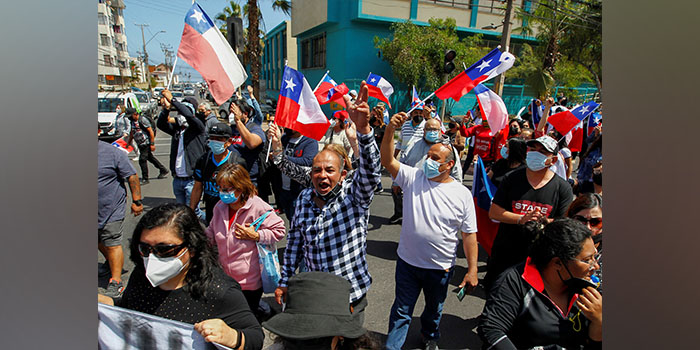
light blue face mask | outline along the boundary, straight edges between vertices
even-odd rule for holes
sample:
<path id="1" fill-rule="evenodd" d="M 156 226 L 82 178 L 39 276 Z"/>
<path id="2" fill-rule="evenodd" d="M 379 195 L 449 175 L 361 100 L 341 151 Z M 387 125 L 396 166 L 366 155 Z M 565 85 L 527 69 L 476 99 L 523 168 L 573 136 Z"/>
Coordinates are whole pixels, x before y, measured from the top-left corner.
<path id="1" fill-rule="evenodd" d="M 434 143 L 438 141 L 440 134 L 441 133 L 437 130 L 433 131 L 426 131 L 425 133 L 425 137 L 426 141 L 431 142 L 429 143 Z"/>
<path id="2" fill-rule="evenodd" d="M 507 159 L 508 157 L 508 148 L 504 146 L 504 147 L 501 148 L 500 153 L 502 157 L 502 158 Z"/>
<path id="3" fill-rule="evenodd" d="M 226 150 L 225 146 L 225 142 L 212 140 L 208 140 L 208 144 L 213 153 L 216 155 L 222 154 Z"/>
<path id="4" fill-rule="evenodd" d="M 526 164 L 529 169 L 533 171 L 538 171 L 543 169 L 547 167 L 545 163 L 548 158 L 548 156 L 536 151 L 528 151 L 526 157 Z"/>
<path id="5" fill-rule="evenodd" d="M 234 191 L 228 192 L 219 191 L 219 196 L 221 201 L 226 204 L 230 204 L 236 202 L 238 198 L 236 197 Z"/>
<path id="6" fill-rule="evenodd" d="M 442 172 L 439 171 L 439 167 L 444 164 L 439 163 L 431 158 L 427 158 L 423 164 L 423 171 L 428 179 L 431 179 L 436 177 L 440 175 L 446 171 L 448 170 L 446 170 Z"/>

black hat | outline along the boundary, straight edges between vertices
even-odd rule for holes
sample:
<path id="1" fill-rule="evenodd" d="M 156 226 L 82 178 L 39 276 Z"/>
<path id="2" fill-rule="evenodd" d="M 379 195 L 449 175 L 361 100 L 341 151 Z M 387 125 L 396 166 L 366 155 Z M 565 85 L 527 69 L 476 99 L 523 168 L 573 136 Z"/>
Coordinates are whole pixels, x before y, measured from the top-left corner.
<path id="1" fill-rule="evenodd" d="M 125 115 L 130 116 L 136 113 L 137 113 L 136 109 L 135 109 L 131 107 L 127 107 L 125 110 Z"/>
<path id="2" fill-rule="evenodd" d="M 232 131 L 230 127 L 230 126 L 225 123 L 217 123 L 210 127 L 210 128 L 208 132 L 210 136 L 232 137 Z"/>
<path id="3" fill-rule="evenodd" d="M 289 339 L 300 340 L 306 340 L 326 337 L 341 336 L 348 338 L 358 338 L 367 332 L 353 317 L 350 311 L 349 299 L 351 284 L 343 278 L 327 272 L 313 271 L 298 274 L 289 279 L 286 309 L 262 324 L 268 330 L 278 335 Z"/>

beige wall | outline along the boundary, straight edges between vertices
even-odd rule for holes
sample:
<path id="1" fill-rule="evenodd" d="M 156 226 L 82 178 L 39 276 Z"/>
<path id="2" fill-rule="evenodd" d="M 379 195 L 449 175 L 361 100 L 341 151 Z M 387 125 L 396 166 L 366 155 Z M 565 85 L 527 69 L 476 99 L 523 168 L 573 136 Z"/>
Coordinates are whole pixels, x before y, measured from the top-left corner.
<path id="1" fill-rule="evenodd" d="M 295 0 L 293 3 L 291 16 L 292 20 L 291 27 L 291 35 L 296 36 L 303 32 L 326 22 L 327 20 L 327 4 L 326 0 Z"/>
<path id="2" fill-rule="evenodd" d="M 290 29 L 291 25 L 290 21 L 286 21 L 287 25 L 286 36 L 287 58 L 289 66 L 294 69 L 297 69 L 297 39 L 293 37 Z"/>
<path id="3" fill-rule="evenodd" d="M 417 16 L 417 20 L 427 22 L 431 18 L 445 18 L 450 17 L 455 19 L 457 27 L 469 27 L 471 14 L 470 10 L 462 8 L 449 6 L 419 2 Z"/>
<path id="4" fill-rule="evenodd" d="M 366 15 L 388 17 L 405 19 L 409 19 L 410 15 L 411 0 L 362 0 L 362 13 Z"/>

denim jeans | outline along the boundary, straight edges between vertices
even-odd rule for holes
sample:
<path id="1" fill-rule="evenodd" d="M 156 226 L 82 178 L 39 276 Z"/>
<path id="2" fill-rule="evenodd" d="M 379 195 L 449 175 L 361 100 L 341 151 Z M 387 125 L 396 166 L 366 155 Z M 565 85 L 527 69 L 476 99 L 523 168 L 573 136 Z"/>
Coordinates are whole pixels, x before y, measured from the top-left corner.
<path id="1" fill-rule="evenodd" d="M 418 268 L 407 263 L 400 258 L 397 258 L 395 277 L 395 299 L 391 310 L 388 335 L 386 343 L 386 349 L 401 349 L 408 332 L 416 301 L 422 289 L 425 299 L 425 307 L 421 317 L 421 330 L 424 340 L 439 340 L 439 326 L 444 302 L 446 298 L 449 282 L 454 270 L 452 267 L 450 271 Z"/>
<path id="2" fill-rule="evenodd" d="M 194 180 L 195 179 L 191 178 L 187 180 L 175 177 L 173 177 L 173 191 L 176 198 L 176 202 L 182 204 L 189 206 L 193 187 L 194 185 Z M 201 220 L 205 220 L 205 213 L 197 205 L 195 212 L 200 219 Z"/>

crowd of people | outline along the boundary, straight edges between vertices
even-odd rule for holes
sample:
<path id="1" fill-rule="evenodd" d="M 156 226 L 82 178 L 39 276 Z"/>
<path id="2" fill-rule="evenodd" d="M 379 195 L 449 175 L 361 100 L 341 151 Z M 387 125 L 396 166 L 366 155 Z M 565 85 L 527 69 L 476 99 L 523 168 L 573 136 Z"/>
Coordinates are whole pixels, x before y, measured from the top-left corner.
<path id="1" fill-rule="evenodd" d="M 277 336 L 270 349 L 400 349 L 404 345 L 417 299 L 422 291 L 426 299 L 419 328 L 426 349 L 438 349 L 440 319 L 461 244 L 468 266 L 459 286 L 465 294 L 477 289 L 478 225 L 473 194 L 463 183 L 465 175 L 473 173 L 477 157 L 482 160 L 489 178 L 498 187 L 487 216 L 499 224 L 483 281 L 486 303 L 477 328 L 485 348 L 601 348 L 602 336 L 602 126 L 597 126 L 586 139 L 581 152 L 570 152 L 566 136 L 548 127 L 547 119 L 557 107 L 551 97 L 544 100 L 542 117 L 536 126 L 528 116 L 511 118 L 504 130 L 492 130 L 478 107 L 464 115 L 447 117 L 443 123 L 431 101 L 390 117 L 383 102 L 370 108 L 367 85 L 363 82 L 358 92 L 344 96 L 347 108 L 330 116 L 331 125 L 320 142 L 264 119 L 251 89 L 230 99 L 227 119 L 220 120 L 210 104 L 188 97 L 178 101 L 167 89 L 161 93 L 161 113 L 154 123 L 128 107 L 117 118 L 118 133 L 138 150 L 141 179 L 125 152 L 98 141 L 98 249 L 106 258 L 104 273 L 110 277 L 106 292 L 98 295 L 98 301 L 192 324 L 205 339 L 237 349 L 262 349 L 264 327 Z M 366 256 L 368 221 L 374 195 L 382 192 L 381 173 L 390 175 L 394 210 L 388 224 L 401 226 L 395 271 L 395 295 L 390 312 L 386 343 L 381 345 L 363 326 L 372 281 Z M 149 184 L 148 161 L 159 169 L 161 179 L 172 175 L 173 202 L 152 207 L 139 220 L 130 243 L 130 258 L 136 267 L 126 285 L 120 280 L 124 257 L 121 247 L 128 185 L 132 201 L 131 212 L 137 216 L 144 212 L 140 187 Z M 271 318 L 264 302 L 258 246 L 274 246 L 285 237 L 287 241 L 274 298 L 286 307 Z M 169 170 L 154 156 L 156 128 L 171 136 Z"/>

